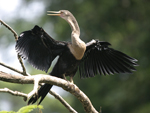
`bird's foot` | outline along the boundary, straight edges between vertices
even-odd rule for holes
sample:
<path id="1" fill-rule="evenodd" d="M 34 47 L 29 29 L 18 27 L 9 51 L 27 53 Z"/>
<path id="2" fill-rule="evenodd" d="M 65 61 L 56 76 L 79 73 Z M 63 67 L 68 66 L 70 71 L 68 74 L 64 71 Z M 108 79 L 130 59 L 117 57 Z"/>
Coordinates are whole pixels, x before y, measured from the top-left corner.
<path id="1" fill-rule="evenodd" d="M 70 81 L 73 85 L 74 84 L 73 77 L 71 75 L 70 80 Z"/>
<path id="2" fill-rule="evenodd" d="M 63 80 L 64 78 L 67 82 L 68 81 L 64 73 L 63 76 Z"/>
<path id="3" fill-rule="evenodd" d="M 72 83 L 73 84 L 74 84 L 73 79 L 72 75 L 71 77 L 70 75 L 70 81 L 68 80 L 67 79 L 65 75 L 66 74 L 63 74 L 63 78 L 67 81 Z"/>

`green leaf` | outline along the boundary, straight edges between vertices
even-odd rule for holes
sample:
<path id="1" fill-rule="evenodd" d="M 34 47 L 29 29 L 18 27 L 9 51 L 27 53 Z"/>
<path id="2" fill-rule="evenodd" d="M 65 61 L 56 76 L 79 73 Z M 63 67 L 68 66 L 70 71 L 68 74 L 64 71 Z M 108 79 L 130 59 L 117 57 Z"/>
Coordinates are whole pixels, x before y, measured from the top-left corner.
<path id="1" fill-rule="evenodd" d="M 19 110 L 17 113 L 28 113 L 32 111 L 34 110 L 32 109 L 40 108 L 38 109 L 43 109 L 43 106 L 39 105 L 38 106 L 36 105 L 30 105 L 23 107 L 20 109 Z"/>
<path id="2" fill-rule="evenodd" d="M 16 113 L 13 111 L 0 111 L 0 113 Z"/>

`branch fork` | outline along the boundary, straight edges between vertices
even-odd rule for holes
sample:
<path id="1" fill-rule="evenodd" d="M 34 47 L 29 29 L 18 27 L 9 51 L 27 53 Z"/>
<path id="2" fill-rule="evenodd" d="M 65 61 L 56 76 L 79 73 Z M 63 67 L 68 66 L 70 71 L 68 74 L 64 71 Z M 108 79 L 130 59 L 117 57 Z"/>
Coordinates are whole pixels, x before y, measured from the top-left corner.
<path id="1" fill-rule="evenodd" d="M 28 99 L 35 94 L 36 96 L 38 93 L 38 88 L 40 79 L 41 81 L 41 76 L 35 76 L 34 79 L 34 87 L 32 91 L 27 95 L 27 99 Z"/>

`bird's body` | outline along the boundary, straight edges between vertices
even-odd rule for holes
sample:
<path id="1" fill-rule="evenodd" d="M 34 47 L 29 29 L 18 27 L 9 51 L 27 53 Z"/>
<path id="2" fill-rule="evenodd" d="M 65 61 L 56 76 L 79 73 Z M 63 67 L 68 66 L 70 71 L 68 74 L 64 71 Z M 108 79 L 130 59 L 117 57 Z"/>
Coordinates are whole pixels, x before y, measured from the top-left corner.
<path id="1" fill-rule="evenodd" d="M 62 75 L 73 77 L 75 74 L 77 70 L 77 68 L 79 64 L 79 60 L 76 59 L 71 53 L 69 49 L 70 48 L 66 48 L 66 49 L 59 57 L 57 62 L 53 68 L 52 72 L 49 74 L 55 76 L 62 78 L 64 76 Z"/>
<path id="2" fill-rule="evenodd" d="M 92 77 L 96 75 L 96 74 L 100 74 L 107 75 L 105 74 L 124 73 L 130 73 L 135 70 L 134 66 L 137 66 L 136 62 L 137 60 L 131 57 L 130 57 L 123 53 L 108 47 L 110 44 L 107 42 L 102 42 L 98 40 L 93 40 L 88 43 L 85 44 L 80 38 L 80 30 L 77 22 L 73 15 L 68 11 L 66 10 L 62 10 L 58 12 L 52 12 L 56 14 L 50 14 L 53 15 L 59 16 L 67 21 L 70 25 L 72 30 L 71 37 L 71 42 L 69 42 L 57 41 L 52 38 L 41 28 L 37 26 L 36 26 L 31 30 L 23 32 L 20 35 L 17 42 L 16 47 L 17 52 L 24 58 L 28 60 L 31 65 L 36 68 L 47 72 L 52 62 L 56 56 L 59 56 L 58 60 L 50 73 L 50 75 L 55 76 L 63 79 L 63 75 L 73 77 L 79 68 L 80 76 L 83 77 Z M 45 84 L 39 89 L 38 93 L 39 94 L 34 96 L 29 100 L 28 104 L 33 103 L 31 104 L 35 103 L 41 96 L 41 99 L 39 103 L 39 105 L 53 85 L 48 84 Z"/>

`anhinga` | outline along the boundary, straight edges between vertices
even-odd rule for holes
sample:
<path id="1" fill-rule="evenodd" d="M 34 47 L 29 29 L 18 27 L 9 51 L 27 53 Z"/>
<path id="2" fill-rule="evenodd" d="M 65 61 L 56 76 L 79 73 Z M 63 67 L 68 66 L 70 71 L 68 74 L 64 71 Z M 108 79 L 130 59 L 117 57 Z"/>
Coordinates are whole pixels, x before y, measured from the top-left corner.
<path id="1" fill-rule="evenodd" d="M 71 27 L 72 31 L 71 36 L 71 42 L 57 41 L 52 38 L 41 28 L 36 25 L 32 30 L 22 32 L 19 37 L 16 44 L 16 49 L 19 54 L 20 55 L 24 58 L 28 60 L 31 65 L 37 69 L 39 69 L 47 72 L 56 56 L 59 56 L 58 60 L 50 73 L 50 75 L 55 76 L 63 79 L 63 75 L 73 77 L 79 68 L 80 76 L 81 77 L 92 77 L 98 74 L 103 74 L 104 75 L 108 74 L 121 73 L 131 73 L 136 70 L 133 66 L 137 66 L 137 60 L 119 51 L 113 49 L 109 47 L 110 43 L 97 40 L 93 40 L 85 44 L 80 38 L 80 30 L 77 22 L 75 18 L 69 11 L 65 10 L 61 10 L 59 11 L 47 11 L 52 14 L 48 14 L 48 15 L 55 16 L 59 16 L 67 21 Z M 32 96 L 28 102 L 28 104 L 32 104 L 35 103 L 41 96 L 41 99 L 38 104 L 40 104 L 51 88 L 53 86 L 49 84 L 43 84 L 38 91 L 38 95 L 36 95 Z"/>

